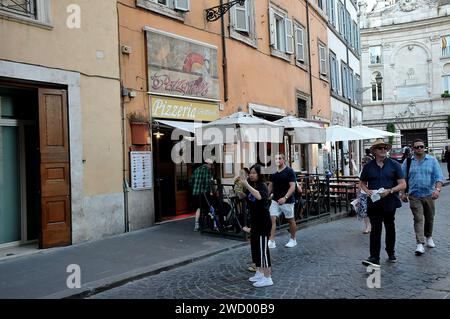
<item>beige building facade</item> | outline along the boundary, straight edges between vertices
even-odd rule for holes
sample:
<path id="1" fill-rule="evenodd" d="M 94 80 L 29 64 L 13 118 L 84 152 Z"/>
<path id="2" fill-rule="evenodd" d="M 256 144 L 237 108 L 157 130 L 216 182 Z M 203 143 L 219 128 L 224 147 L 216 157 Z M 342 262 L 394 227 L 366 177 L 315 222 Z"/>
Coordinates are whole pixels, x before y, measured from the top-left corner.
<path id="1" fill-rule="evenodd" d="M 124 214 L 122 129 L 120 95 L 120 82 L 116 0 L 94 1 L 65 1 L 34 0 L 30 1 L 2 1 L 0 11 L 0 151 L 2 160 L 0 164 L 0 207 L 3 219 L 0 223 L 0 245 L 15 245 L 37 240 L 41 248 L 77 243 L 123 232 L 125 227 Z"/>

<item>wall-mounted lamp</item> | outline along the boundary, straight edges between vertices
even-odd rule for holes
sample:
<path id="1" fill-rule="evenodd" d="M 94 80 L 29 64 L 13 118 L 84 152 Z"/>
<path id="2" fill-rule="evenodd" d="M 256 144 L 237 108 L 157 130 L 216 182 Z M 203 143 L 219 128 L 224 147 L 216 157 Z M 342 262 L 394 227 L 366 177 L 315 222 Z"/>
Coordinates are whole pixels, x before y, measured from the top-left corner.
<path id="1" fill-rule="evenodd" d="M 245 0 L 235 0 L 227 3 L 216 6 L 205 10 L 206 12 L 206 19 L 208 22 L 212 22 L 217 20 L 221 17 L 234 6 L 234 5 L 240 3 L 238 4 L 242 6 L 245 4 Z"/>
<path id="2" fill-rule="evenodd" d="M 163 135 L 164 137 L 164 133 L 161 133 L 160 130 L 159 124 L 160 123 L 156 122 L 156 132 L 153 133 L 153 135 L 155 135 L 157 139 L 160 139 Z"/>

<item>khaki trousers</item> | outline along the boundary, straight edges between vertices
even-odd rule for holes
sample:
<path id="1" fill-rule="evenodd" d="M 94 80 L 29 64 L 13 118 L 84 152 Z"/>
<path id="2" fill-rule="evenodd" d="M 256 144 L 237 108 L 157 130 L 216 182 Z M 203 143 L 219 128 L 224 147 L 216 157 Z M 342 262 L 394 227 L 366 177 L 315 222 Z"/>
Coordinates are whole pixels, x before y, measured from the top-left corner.
<path id="1" fill-rule="evenodd" d="M 425 237 L 432 237 L 434 219 L 435 213 L 435 207 L 434 200 L 430 197 L 416 197 L 409 195 L 410 206 L 411 210 L 414 217 L 414 229 L 415 231 L 417 244 L 421 243 L 425 245 Z"/>

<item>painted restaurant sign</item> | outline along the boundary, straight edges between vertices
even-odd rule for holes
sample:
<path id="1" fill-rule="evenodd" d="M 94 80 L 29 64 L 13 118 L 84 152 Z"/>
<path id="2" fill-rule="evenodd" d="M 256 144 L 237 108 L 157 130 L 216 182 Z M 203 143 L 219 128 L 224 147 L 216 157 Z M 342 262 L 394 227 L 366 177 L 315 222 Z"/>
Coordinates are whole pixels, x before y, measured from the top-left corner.
<path id="1" fill-rule="evenodd" d="M 219 86 L 217 64 L 217 48 L 211 45 L 188 39 L 161 31 L 147 28 L 148 64 L 149 85 L 150 93 L 219 100 Z"/>

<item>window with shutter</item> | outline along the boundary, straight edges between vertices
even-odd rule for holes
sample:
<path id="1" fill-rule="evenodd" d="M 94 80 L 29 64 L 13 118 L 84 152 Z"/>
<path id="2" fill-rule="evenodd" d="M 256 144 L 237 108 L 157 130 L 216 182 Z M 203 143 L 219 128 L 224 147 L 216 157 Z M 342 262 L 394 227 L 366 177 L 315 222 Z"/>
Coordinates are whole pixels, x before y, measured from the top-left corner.
<path id="1" fill-rule="evenodd" d="M 347 68 L 346 64 L 342 61 L 341 62 L 341 68 L 342 86 L 342 95 L 343 97 L 347 97 L 348 96 L 347 75 Z"/>
<path id="2" fill-rule="evenodd" d="M 174 0 L 174 7 L 176 10 L 185 11 L 189 11 L 190 9 L 190 5 L 189 0 Z"/>
<path id="3" fill-rule="evenodd" d="M 294 52 L 293 41 L 293 25 L 292 20 L 291 20 L 287 18 L 284 19 L 285 33 L 286 37 L 285 38 L 286 46 L 285 44 L 285 49 L 286 53 L 291 54 L 295 53 Z"/>
<path id="4" fill-rule="evenodd" d="M 270 45 L 275 47 L 276 49 L 276 23 L 274 10 L 271 8 L 269 8 L 269 31 L 270 41 Z"/>
<path id="5" fill-rule="evenodd" d="M 354 88 L 353 75 L 353 71 L 350 67 L 348 70 L 347 76 L 348 80 L 347 79 L 348 87 L 348 99 L 351 101 L 353 101 L 354 95 Z"/>
<path id="6" fill-rule="evenodd" d="M 324 45 L 320 43 L 319 44 L 319 55 L 320 63 L 319 70 L 321 75 L 327 75 L 326 64 L 326 49 Z"/>
<path id="7" fill-rule="evenodd" d="M 234 26 L 235 30 L 243 32 L 249 32 L 249 18 L 248 5 L 248 1 L 246 1 L 242 7 L 239 3 L 235 5 L 232 9 L 232 14 L 234 14 Z"/>
<path id="8" fill-rule="evenodd" d="M 296 26 L 295 30 L 296 48 L 296 59 L 299 61 L 304 62 L 304 33 L 303 29 L 297 26 Z"/>
<path id="9" fill-rule="evenodd" d="M 338 1 L 338 15 L 339 33 L 342 35 L 344 35 L 344 12 L 342 3 L 340 0 L 336 0 Z"/>

